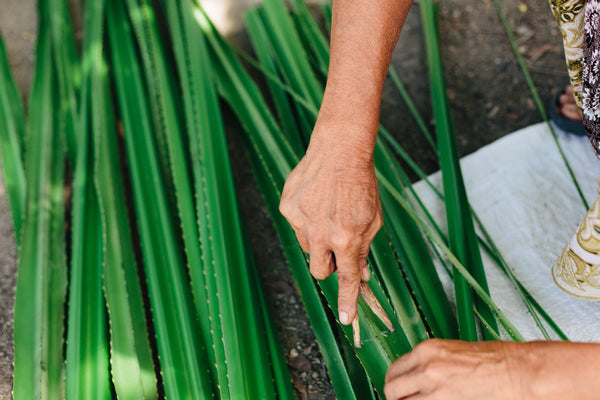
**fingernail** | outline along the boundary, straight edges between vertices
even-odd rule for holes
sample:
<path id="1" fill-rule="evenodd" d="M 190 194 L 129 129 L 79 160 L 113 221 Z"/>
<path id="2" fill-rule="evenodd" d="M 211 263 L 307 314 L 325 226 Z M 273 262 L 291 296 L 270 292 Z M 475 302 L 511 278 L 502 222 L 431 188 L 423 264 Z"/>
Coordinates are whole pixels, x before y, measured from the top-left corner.
<path id="1" fill-rule="evenodd" d="M 370 280 L 370 272 L 368 268 L 366 267 L 362 269 L 361 274 L 361 280 L 366 282 Z"/>
<path id="2" fill-rule="evenodd" d="M 345 325 L 346 325 L 350 323 L 348 313 L 343 311 L 342 310 L 339 314 L 340 322 Z"/>

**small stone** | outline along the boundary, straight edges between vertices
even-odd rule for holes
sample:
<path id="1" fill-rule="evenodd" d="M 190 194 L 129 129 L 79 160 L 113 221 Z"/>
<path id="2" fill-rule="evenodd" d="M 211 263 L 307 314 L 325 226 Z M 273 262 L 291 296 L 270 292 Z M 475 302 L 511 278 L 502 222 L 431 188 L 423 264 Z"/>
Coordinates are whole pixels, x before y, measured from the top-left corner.
<path id="1" fill-rule="evenodd" d="M 497 105 L 495 105 L 488 114 L 487 117 L 488 118 L 490 119 L 495 117 L 498 113 L 500 111 L 500 107 Z"/>
<path id="2" fill-rule="evenodd" d="M 317 379 L 319 376 L 318 372 L 313 372 L 311 376 L 312 376 L 313 379 Z"/>
<path id="3" fill-rule="evenodd" d="M 288 362 L 290 366 L 297 370 L 307 372 L 311 370 L 311 364 L 309 360 L 304 356 L 303 355 L 299 355 L 296 357 L 292 357 Z"/>
<path id="4" fill-rule="evenodd" d="M 290 357 L 293 358 L 297 358 L 299 354 L 297 350 L 294 348 L 293 347 L 290 351 Z"/>
<path id="5" fill-rule="evenodd" d="M 519 11 L 524 14 L 525 13 L 528 11 L 528 6 L 524 3 L 520 3 L 518 7 Z"/>

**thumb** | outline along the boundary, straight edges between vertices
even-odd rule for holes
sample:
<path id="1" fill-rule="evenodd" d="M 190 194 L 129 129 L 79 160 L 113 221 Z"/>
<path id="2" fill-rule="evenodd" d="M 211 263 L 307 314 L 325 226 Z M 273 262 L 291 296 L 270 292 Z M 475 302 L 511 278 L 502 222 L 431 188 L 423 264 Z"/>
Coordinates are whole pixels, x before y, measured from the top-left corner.
<path id="1" fill-rule="evenodd" d="M 349 257 L 345 256 L 340 259 L 336 257 L 338 276 L 339 291 L 338 296 L 338 307 L 340 322 L 345 325 L 349 324 L 355 319 L 357 311 L 357 299 L 359 294 L 361 279 L 361 272 L 358 257 Z"/>

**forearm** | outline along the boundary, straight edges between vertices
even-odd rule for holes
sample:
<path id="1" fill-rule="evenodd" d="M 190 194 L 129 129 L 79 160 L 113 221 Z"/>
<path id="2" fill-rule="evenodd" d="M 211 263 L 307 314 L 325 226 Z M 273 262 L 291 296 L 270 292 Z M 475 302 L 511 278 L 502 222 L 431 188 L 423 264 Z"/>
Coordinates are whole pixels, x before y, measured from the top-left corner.
<path id="1" fill-rule="evenodd" d="M 331 42 L 331 54 L 328 80 L 315 132 L 316 136 L 315 141 L 325 139 L 331 143 L 339 144 L 341 140 L 361 152 L 372 153 L 376 137 L 383 86 L 393 51 L 405 19 L 413 0 L 334 0 Z M 322 139 L 321 132 L 328 137 Z M 317 129 L 323 126 L 327 129 Z"/>
<path id="2" fill-rule="evenodd" d="M 600 344 L 559 342 L 532 342 L 525 344 L 525 352 L 516 346 L 518 352 L 513 361 L 529 367 L 520 375 L 522 379 L 521 385 L 525 389 L 523 394 L 526 399 L 563 400 L 587 400 L 597 399 L 600 393 L 600 381 L 597 376 L 600 369 Z"/>
<path id="3" fill-rule="evenodd" d="M 336 271 L 339 285 L 338 306 L 340 321 L 345 325 L 355 320 L 357 300 L 361 281 L 370 279 L 367 259 L 370 244 L 383 223 L 381 206 L 373 162 L 373 152 L 377 131 L 382 90 L 392 53 L 412 0 L 334 0 L 329 76 L 322 104 L 306 155 L 289 175 L 282 193 L 280 211 L 290 223 L 303 250 L 310 253 L 310 271 L 315 278 L 324 279 Z"/>

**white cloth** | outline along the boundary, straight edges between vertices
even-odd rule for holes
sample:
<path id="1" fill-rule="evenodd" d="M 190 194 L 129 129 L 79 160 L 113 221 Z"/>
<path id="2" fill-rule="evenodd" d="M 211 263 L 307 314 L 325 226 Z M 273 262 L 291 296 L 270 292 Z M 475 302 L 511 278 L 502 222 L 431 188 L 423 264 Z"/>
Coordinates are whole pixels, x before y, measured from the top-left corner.
<path id="1" fill-rule="evenodd" d="M 572 341 L 589 341 L 600 342 L 600 301 L 584 300 L 570 296 L 557 287 L 551 275 L 551 266 L 571 238 L 587 211 L 578 195 L 546 124 L 540 123 L 510 134 L 463 158 L 461 166 L 470 202 L 516 276 L 550 315 Z M 482 252 L 492 298 L 527 340 L 543 338 L 513 286 L 495 264 Z M 590 206 L 596 198 L 596 181 L 600 173 L 600 161 L 595 156 L 587 138 L 563 133 L 557 130 L 559 140 Z M 443 228 L 446 224 L 442 202 L 422 181 L 413 186 Z M 451 294 L 453 284 L 444 271 L 440 268 L 444 285 Z M 439 172 L 429 177 L 437 187 L 441 187 L 441 176 Z"/>

